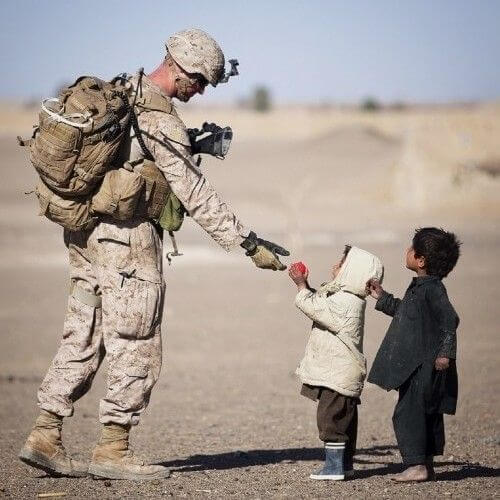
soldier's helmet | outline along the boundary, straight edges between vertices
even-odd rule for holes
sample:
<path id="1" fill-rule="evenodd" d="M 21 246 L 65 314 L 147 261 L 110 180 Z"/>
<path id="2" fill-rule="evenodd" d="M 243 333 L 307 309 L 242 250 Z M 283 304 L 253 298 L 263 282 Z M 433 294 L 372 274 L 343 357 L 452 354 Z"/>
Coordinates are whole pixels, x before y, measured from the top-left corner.
<path id="1" fill-rule="evenodd" d="M 225 60 L 223 52 L 217 42 L 205 32 L 199 29 L 187 29 L 174 34 L 167 40 L 166 45 L 168 52 L 176 63 L 187 73 L 198 73 L 202 75 L 215 87 L 224 74 L 224 70 Z"/>

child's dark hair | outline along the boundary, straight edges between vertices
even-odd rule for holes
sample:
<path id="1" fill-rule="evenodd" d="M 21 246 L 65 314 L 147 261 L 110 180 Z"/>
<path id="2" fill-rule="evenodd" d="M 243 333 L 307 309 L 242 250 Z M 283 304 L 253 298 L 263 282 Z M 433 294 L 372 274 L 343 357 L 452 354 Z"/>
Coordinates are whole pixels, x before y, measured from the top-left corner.
<path id="1" fill-rule="evenodd" d="M 352 247 L 352 245 L 346 244 L 344 248 L 343 255 L 344 260 L 347 256 Z"/>
<path id="2" fill-rule="evenodd" d="M 460 247 L 461 243 L 457 238 L 455 234 L 439 228 L 430 227 L 416 229 L 412 244 L 416 257 L 425 257 L 425 269 L 428 275 L 438 276 L 439 278 L 443 278 L 447 276 L 455 266 L 460 254 Z"/>

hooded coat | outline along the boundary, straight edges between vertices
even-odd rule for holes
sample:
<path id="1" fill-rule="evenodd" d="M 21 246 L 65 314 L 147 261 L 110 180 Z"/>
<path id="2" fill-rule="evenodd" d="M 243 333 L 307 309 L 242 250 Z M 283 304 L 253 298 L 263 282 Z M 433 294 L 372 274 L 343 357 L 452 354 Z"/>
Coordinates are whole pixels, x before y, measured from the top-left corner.
<path id="1" fill-rule="evenodd" d="M 306 348 L 305 355 L 296 372 L 303 384 L 326 387 L 346 396 L 359 397 L 363 388 L 366 371 L 366 360 L 363 354 L 364 321 L 366 304 L 366 282 L 371 279 L 382 280 L 383 268 L 381 261 L 375 256 L 366 251 L 352 246 L 335 280 L 323 284 L 318 291 L 306 289 L 299 292 L 295 300 L 296 306 L 313 321 L 312 330 Z"/>

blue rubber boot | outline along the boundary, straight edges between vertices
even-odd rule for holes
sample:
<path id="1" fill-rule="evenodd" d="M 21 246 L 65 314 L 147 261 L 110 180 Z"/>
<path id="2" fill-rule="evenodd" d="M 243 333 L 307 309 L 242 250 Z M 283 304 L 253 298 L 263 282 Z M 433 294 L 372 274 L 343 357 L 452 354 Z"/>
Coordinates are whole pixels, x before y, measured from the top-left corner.
<path id="1" fill-rule="evenodd" d="M 344 480 L 344 461 L 345 443 L 325 442 L 325 463 L 323 468 L 318 473 L 310 475 L 310 478 L 316 480 Z"/>

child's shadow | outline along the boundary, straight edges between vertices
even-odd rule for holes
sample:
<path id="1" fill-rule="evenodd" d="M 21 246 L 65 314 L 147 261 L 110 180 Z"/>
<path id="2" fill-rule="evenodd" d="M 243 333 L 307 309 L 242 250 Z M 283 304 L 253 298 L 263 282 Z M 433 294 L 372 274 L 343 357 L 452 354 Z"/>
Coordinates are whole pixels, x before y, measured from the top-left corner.
<path id="1" fill-rule="evenodd" d="M 500 477 L 500 468 L 488 467 L 477 464 L 472 464 L 465 462 L 436 462 L 436 466 L 450 465 L 461 466 L 460 469 L 452 471 L 436 472 L 436 479 L 442 481 L 457 481 L 465 479 L 483 477 Z"/>
<path id="2" fill-rule="evenodd" d="M 184 459 L 162 461 L 158 463 L 179 472 L 189 472 L 209 470 L 223 470 L 281 463 L 292 463 L 302 461 L 322 461 L 324 457 L 324 448 L 289 448 L 288 449 L 239 451 L 215 454 L 203 454 L 193 455 Z M 355 459 L 355 463 L 381 465 L 381 467 L 360 470 L 356 470 L 356 477 L 360 479 L 376 476 L 383 476 L 401 471 L 401 464 L 389 463 L 361 458 L 362 456 L 374 457 L 392 456 L 396 446 L 390 445 L 383 445 L 368 448 L 358 449 Z M 437 472 L 437 480 L 454 481 L 478 477 L 500 477 L 500 469 L 456 461 L 435 462 L 436 467 L 447 466 L 461 466 L 458 470 L 453 471 Z"/>
<path id="3" fill-rule="evenodd" d="M 440 472 L 436 471 L 436 479 L 443 481 L 456 481 L 469 478 L 484 477 L 500 477 L 500 468 L 488 467 L 477 464 L 472 464 L 468 462 L 456 461 L 435 461 L 435 467 L 450 466 L 456 466 L 461 467 L 457 470 Z M 360 458 L 360 455 L 376 456 L 393 455 L 392 451 L 398 448 L 390 445 L 388 446 L 374 446 L 370 448 L 358 449 L 354 461 L 359 463 L 368 464 L 383 464 L 383 467 L 361 470 L 357 471 L 356 477 L 365 478 L 375 475 L 386 475 L 396 473 L 402 470 L 401 464 L 379 462 Z"/>
<path id="4" fill-rule="evenodd" d="M 239 451 L 208 455 L 193 455 L 185 459 L 165 461 L 159 462 L 160 465 L 166 466 L 178 471 L 226 470 L 224 469 L 244 468 L 253 466 L 274 464 L 282 462 L 292 463 L 298 461 L 319 461 L 324 459 L 324 448 L 289 448 L 291 449 L 271 450 L 259 450 Z"/>
<path id="5" fill-rule="evenodd" d="M 158 462 L 161 465 L 173 468 L 180 471 L 192 471 L 241 468 L 253 466 L 274 464 L 282 462 L 286 462 L 291 463 L 299 461 L 320 461 L 324 460 L 324 448 L 288 448 L 290 449 L 238 451 L 208 455 L 193 455 L 185 459 L 164 461 Z M 378 456 L 393 455 L 391 450 L 397 448 L 394 446 L 380 446 L 367 449 L 359 449 L 357 455 L 354 460 L 359 463 L 373 463 L 358 458 L 359 455 L 373 455 Z"/>

